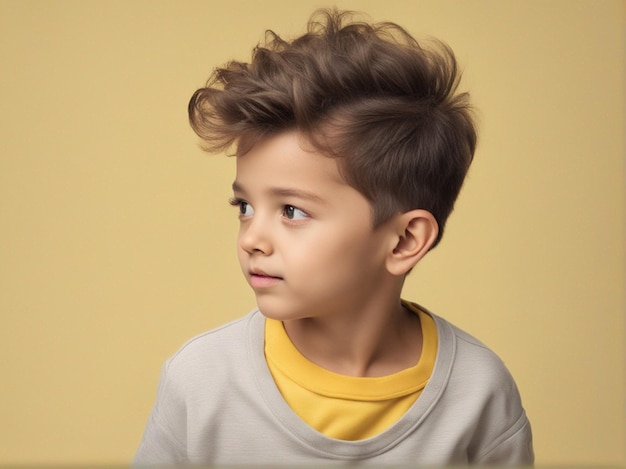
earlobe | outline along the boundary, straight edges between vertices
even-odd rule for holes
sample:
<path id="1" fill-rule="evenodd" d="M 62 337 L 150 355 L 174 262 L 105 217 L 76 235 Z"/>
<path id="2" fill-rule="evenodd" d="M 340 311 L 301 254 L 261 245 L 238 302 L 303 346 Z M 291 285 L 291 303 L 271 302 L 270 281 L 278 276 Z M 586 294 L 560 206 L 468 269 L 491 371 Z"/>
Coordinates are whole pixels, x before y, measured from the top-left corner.
<path id="1" fill-rule="evenodd" d="M 396 221 L 395 228 L 395 246 L 388 256 L 387 263 L 387 270 L 394 275 L 404 275 L 410 271 L 426 254 L 434 244 L 437 238 L 439 230 L 437 221 L 430 212 L 423 210 L 413 210 L 399 215 Z"/>

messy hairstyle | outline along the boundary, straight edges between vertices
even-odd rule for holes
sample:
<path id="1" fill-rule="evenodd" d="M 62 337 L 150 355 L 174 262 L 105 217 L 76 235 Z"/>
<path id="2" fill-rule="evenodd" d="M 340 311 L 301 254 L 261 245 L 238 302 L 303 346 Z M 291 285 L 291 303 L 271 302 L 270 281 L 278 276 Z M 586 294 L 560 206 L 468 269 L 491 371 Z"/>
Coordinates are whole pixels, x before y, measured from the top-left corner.
<path id="1" fill-rule="evenodd" d="M 438 244 L 473 157 L 477 137 L 467 93 L 456 93 L 460 75 L 454 54 L 445 43 L 432 40 L 428 49 L 419 43 L 402 27 L 388 22 L 373 24 L 351 21 L 352 13 L 334 10 L 320 10 L 314 14 L 308 24 L 307 33 L 288 42 L 271 31 L 267 31 L 265 42 L 254 49 L 250 63 L 232 61 L 215 70 L 204 88 L 197 90 L 191 98 L 188 109 L 191 126 L 201 138 L 205 149 L 212 152 L 225 151 L 236 145 L 236 155 L 243 155 L 260 140 L 288 130 L 298 130 L 322 154 L 338 158 L 341 177 L 369 200 L 372 206 L 374 226 L 379 226 L 395 214 L 415 209 L 424 209 L 433 214 L 439 226 Z"/>

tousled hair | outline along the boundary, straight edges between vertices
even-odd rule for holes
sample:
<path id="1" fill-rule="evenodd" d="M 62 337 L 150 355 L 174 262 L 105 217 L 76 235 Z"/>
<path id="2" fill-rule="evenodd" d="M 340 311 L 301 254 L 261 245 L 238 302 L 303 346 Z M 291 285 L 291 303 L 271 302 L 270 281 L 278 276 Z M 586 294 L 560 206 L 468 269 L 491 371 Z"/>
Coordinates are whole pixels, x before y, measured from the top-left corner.
<path id="1" fill-rule="evenodd" d="M 267 30 L 265 44 L 255 47 L 250 63 L 233 61 L 215 70 L 206 85 L 194 93 L 188 107 L 191 126 L 202 139 L 204 148 L 211 152 L 225 151 L 236 145 L 236 155 L 242 155 L 262 139 L 289 130 L 297 130 L 319 151 L 328 156 L 338 158 L 340 171 L 346 182 L 364 195 L 373 207 L 373 226 L 378 226 L 397 213 L 421 208 L 432 213 L 439 226 L 438 243 L 473 158 L 477 137 L 467 93 L 456 93 L 460 77 L 455 56 L 449 47 L 442 42 L 433 40 L 430 48 L 423 47 L 402 27 L 388 22 L 373 24 L 351 21 L 351 12 L 322 10 L 315 13 L 308 24 L 308 32 L 290 42 Z"/>

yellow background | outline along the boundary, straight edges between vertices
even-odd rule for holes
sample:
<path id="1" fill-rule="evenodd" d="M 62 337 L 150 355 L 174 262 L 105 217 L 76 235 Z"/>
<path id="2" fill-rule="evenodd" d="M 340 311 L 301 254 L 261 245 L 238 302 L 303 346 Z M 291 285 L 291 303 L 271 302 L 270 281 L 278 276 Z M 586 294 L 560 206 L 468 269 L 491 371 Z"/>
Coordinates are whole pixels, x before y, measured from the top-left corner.
<path id="1" fill-rule="evenodd" d="M 300 34 L 312 9 L 329 4 L 311 0 L 221 1 L 0 1 L 0 463 L 127 463 L 134 453 L 155 394 L 161 363 L 189 337 L 248 312 L 254 301 L 239 272 L 234 249 L 236 215 L 227 205 L 234 161 L 202 153 L 187 123 L 186 104 L 193 91 L 204 83 L 214 66 L 233 58 L 245 59 L 268 27 L 290 36 Z M 624 1 L 396 1 L 338 0 L 338 7 L 366 11 L 372 19 L 397 21 L 419 37 L 436 36 L 452 45 L 465 71 L 463 88 L 469 89 L 480 112 L 481 140 L 473 167 L 443 241 L 410 278 L 404 297 L 420 302 L 479 337 L 501 355 L 516 378 L 533 425 L 538 464 L 625 464 L 625 355 L 624 35 Z"/>

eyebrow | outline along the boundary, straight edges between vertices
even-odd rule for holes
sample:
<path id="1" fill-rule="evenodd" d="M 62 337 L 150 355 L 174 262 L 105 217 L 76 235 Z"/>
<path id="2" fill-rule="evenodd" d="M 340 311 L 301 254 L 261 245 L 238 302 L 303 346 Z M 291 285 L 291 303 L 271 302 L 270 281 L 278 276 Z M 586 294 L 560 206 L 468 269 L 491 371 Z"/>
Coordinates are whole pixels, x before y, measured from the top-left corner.
<path id="1" fill-rule="evenodd" d="M 290 188 L 274 187 L 269 189 L 269 194 L 276 196 L 289 197 L 293 197 L 301 199 L 308 200 L 320 203 L 325 202 L 322 198 L 315 194 L 311 192 L 305 191 L 300 189 Z M 232 185 L 233 192 L 241 193 L 245 195 L 246 193 L 245 189 L 236 181 Z"/>

